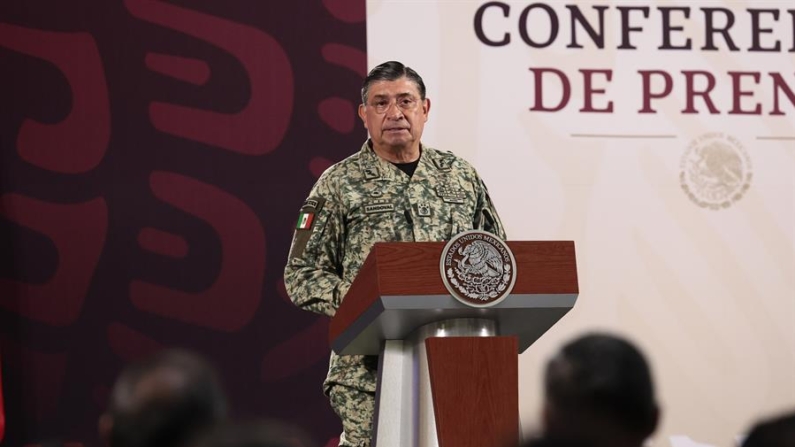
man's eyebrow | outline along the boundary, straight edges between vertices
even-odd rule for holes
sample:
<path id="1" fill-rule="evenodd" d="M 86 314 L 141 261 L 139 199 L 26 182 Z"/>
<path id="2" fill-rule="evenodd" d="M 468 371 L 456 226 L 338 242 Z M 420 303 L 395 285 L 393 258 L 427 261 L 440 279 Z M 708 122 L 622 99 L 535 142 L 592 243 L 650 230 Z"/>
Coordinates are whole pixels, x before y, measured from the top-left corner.
<path id="1" fill-rule="evenodd" d="M 411 92 L 403 92 L 398 94 L 395 96 L 399 98 L 410 97 L 414 97 L 415 95 Z M 379 99 L 388 98 L 392 97 L 391 96 L 387 94 L 375 94 L 371 97 Z"/>

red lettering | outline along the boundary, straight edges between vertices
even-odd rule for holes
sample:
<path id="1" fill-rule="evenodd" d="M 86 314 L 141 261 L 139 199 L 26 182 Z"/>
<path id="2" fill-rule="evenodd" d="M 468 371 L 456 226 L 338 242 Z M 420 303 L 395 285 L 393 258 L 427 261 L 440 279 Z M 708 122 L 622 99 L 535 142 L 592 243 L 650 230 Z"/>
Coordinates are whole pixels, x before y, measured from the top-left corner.
<path id="1" fill-rule="evenodd" d="M 534 76 L 534 89 L 535 93 L 534 104 L 529 110 L 533 111 L 554 112 L 563 109 L 569 102 L 571 94 L 571 86 L 566 74 L 557 69 L 551 68 L 529 68 Z M 545 73 L 557 77 L 561 84 L 562 93 L 557 105 L 550 107 L 544 106 L 543 95 L 544 90 L 543 85 L 543 76 Z"/>
<path id="2" fill-rule="evenodd" d="M 607 91 L 604 89 L 593 89 L 592 78 L 594 74 L 599 74 L 604 75 L 609 84 L 612 78 L 612 70 L 593 70 L 581 69 L 579 71 L 583 74 L 584 90 L 584 103 L 583 108 L 580 109 L 581 112 L 592 112 L 611 113 L 613 110 L 613 101 L 608 101 L 606 108 L 600 109 L 593 108 L 592 98 L 594 94 L 603 94 Z"/>
<path id="3" fill-rule="evenodd" d="M 673 81 L 671 75 L 665 71 L 655 70 L 640 70 L 637 72 L 641 75 L 642 81 L 642 90 L 643 106 L 637 113 L 651 113 L 656 115 L 657 111 L 651 107 L 651 103 L 652 99 L 661 99 L 666 97 L 672 92 L 673 86 Z M 664 83 L 662 91 L 658 92 L 652 92 L 652 76 L 661 76 Z"/>
<path id="4" fill-rule="evenodd" d="M 741 96 L 753 96 L 753 91 L 741 91 L 741 78 L 745 76 L 751 76 L 756 84 L 758 84 L 761 76 L 759 72 L 727 72 L 732 79 L 732 109 L 727 113 L 733 114 L 761 115 L 761 104 L 757 103 L 753 110 L 745 110 L 741 109 Z"/>
<path id="5" fill-rule="evenodd" d="M 779 106 L 779 92 L 783 91 L 789 100 L 791 105 L 795 106 L 795 94 L 791 88 L 787 85 L 782 76 L 778 73 L 768 73 L 773 79 L 774 92 L 773 96 L 774 100 L 774 106 L 773 111 L 770 112 L 770 115 L 786 115 L 781 110 Z"/>
<path id="6" fill-rule="evenodd" d="M 719 110 L 715 107 L 709 95 L 716 85 L 715 77 L 710 72 L 698 70 L 689 71 L 684 69 L 681 73 L 685 75 L 686 87 L 686 107 L 681 112 L 684 114 L 694 114 L 698 113 L 694 105 L 694 100 L 696 96 L 700 96 L 708 108 L 711 114 L 720 114 Z M 695 83 L 696 77 L 701 77 L 705 79 L 707 84 L 703 90 L 696 90 Z"/>

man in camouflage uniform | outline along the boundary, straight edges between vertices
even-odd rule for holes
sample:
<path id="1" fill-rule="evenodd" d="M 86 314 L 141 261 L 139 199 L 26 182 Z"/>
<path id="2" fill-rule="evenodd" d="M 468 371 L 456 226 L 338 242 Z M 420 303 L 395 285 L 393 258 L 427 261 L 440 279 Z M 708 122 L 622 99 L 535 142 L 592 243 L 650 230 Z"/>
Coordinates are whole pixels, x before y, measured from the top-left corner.
<path id="1" fill-rule="evenodd" d="M 301 209 L 284 277 L 288 294 L 298 307 L 332 317 L 374 244 L 383 241 L 444 241 L 465 230 L 480 229 L 491 232 L 504 239 L 505 233 L 483 183 L 472 166 L 450 152 L 443 152 L 421 144 L 420 140 L 430 107 L 423 81 L 415 71 L 398 62 L 387 62 L 373 69 L 364 81 L 359 114 L 370 136 L 359 152 L 332 166 L 319 178 Z M 332 352 L 324 389 L 343 424 L 340 446 L 365 447 L 370 445 L 376 385 L 377 356 L 338 356 Z"/>

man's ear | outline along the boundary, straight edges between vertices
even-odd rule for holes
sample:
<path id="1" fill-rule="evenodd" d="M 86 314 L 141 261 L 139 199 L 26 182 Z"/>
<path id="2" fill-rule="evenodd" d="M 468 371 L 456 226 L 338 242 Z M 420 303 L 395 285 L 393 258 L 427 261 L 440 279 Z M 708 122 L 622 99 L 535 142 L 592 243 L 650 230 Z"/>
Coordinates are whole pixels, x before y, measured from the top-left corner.
<path id="1" fill-rule="evenodd" d="M 367 107 L 363 104 L 360 104 L 358 108 L 358 115 L 362 121 L 364 125 L 364 126 L 367 130 L 366 114 L 366 110 L 365 107 Z"/>
<path id="2" fill-rule="evenodd" d="M 425 122 L 427 122 L 428 116 L 431 106 L 431 102 L 429 98 L 425 98 L 423 101 L 423 106 L 422 104 L 423 109 L 423 113 Z"/>
<path id="3" fill-rule="evenodd" d="M 113 447 L 111 445 L 111 435 L 113 427 L 113 419 L 111 415 L 107 413 L 103 413 L 100 417 L 98 423 L 98 430 L 100 439 L 105 446 Z"/>

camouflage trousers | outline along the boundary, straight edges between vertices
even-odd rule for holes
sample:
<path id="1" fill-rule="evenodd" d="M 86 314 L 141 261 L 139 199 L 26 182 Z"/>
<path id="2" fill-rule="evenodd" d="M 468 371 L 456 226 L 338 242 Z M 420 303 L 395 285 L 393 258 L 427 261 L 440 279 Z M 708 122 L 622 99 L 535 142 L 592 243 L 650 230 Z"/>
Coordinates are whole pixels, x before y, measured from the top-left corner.
<path id="1" fill-rule="evenodd" d="M 369 447 L 371 443 L 375 400 L 375 393 L 360 390 L 339 384 L 335 384 L 328 392 L 331 405 L 342 421 L 343 431 L 340 437 L 339 447 Z"/>

